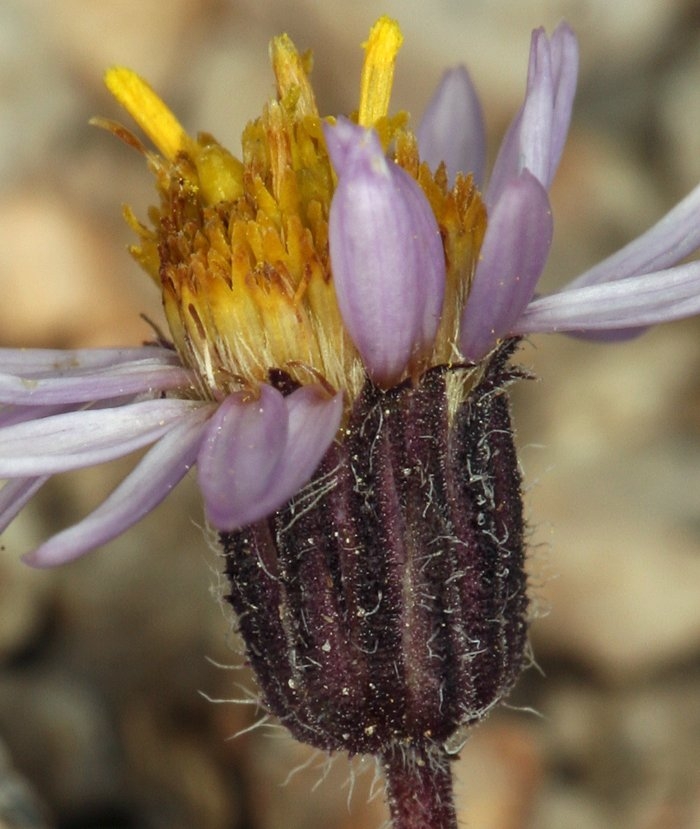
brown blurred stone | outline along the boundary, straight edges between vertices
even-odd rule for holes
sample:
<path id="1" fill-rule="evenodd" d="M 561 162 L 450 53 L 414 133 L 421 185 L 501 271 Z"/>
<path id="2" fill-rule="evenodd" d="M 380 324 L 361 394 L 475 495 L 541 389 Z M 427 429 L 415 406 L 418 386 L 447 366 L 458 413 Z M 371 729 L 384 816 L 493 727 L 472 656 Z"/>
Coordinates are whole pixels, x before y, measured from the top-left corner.
<path id="1" fill-rule="evenodd" d="M 167 718 L 153 719 L 153 706 L 158 704 L 157 699 L 146 697 L 125 708 L 122 724 L 122 731 L 131 771 L 131 786 L 141 806 L 140 810 L 149 826 L 167 829 L 228 829 L 241 825 L 240 800 L 235 779 L 227 780 L 202 732 L 198 730 L 188 733 L 187 723 L 171 721 Z"/>
<path id="2" fill-rule="evenodd" d="M 60 46 L 60 57 L 68 64 L 80 68 L 86 78 L 99 82 L 105 67 L 115 64 L 131 66 L 157 82 L 175 69 L 185 40 L 192 28 L 205 17 L 208 10 L 208 3 L 193 3 L 189 0 L 171 0 L 166 4 L 151 3 L 145 4 L 136 0 L 122 0 L 117 4 L 95 5 L 82 3 L 78 0 L 66 0 L 60 4 L 46 4 L 38 0 L 26 0 L 21 4 L 34 20 L 36 36 L 44 38 L 49 46 Z"/>
<path id="3" fill-rule="evenodd" d="M 12 751 L 17 766 L 25 771 L 54 813 L 77 817 L 117 801 L 120 793 L 120 762 L 118 748 L 103 698 L 86 685 L 78 681 L 59 668 L 34 667 L 6 673 L 0 678 L 0 729 Z"/>
<path id="4" fill-rule="evenodd" d="M 267 730 L 251 752 L 245 772 L 249 779 L 252 817 L 255 825 L 261 829 L 332 829 L 362 829 L 366 827 L 382 825 L 388 814 L 383 801 L 383 785 L 373 758 L 358 758 L 350 763 L 344 754 L 330 756 L 295 742 L 279 728 L 274 726 Z"/>
<path id="5" fill-rule="evenodd" d="M 543 793 L 542 799 L 536 812 L 531 825 L 537 829 L 563 829 L 563 827 L 575 827 L 575 829 L 599 829 L 620 825 L 613 822 L 615 818 L 599 806 L 592 797 L 586 795 L 585 791 L 555 784 Z"/>
<path id="6" fill-rule="evenodd" d="M 693 182 L 700 179 L 700 133 L 696 127 L 700 114 L 700 94 L 696 80 L 700 75 L 700 32 L 696 26 L 687 33 L 694 38 L 695 46 L 679 64 L 675 66 L 665 79 L 659 99 L 660 117 L 660 126 L 670 146 L 668 158 L 679 182 Z"/>
<path id="7" fill-rule="evenodd" d="M 29 784 L 12 766 L 11 758 L 4 744 L 0 742 L 0 829 L 49 829 L 49 819 L 47 811 Z"/>
<path id="8" fill-rule="evenodd" d="M 3 344 L 61 347 L 79 343 L 83 346 L 102 346 L 138 343 L 149 335 L 148 327 L 138 316 L 129 298 L 109 277 L 110 269 L 103 260 L 103 246 L 99 236 L 81 216 L 77 215 L 51 191 L 33 189 L 23 193 L 14 193 L 0 202 L 0 267 L 4 295 L 13 299 L 0 305 L 0 330 Z"/>
<path id="9" fill-rule="evenodd" d="M 16 557 L 16 548 L 12 541 L 4 538 L 0 558 L 0 666 L 30 645 L 40 633 L 46 622 L 53 591 L 52 586 L 53 580 L 49 577 L 43 577 L 30 569 Z M 13 541 L 22 535 L 13 528 L 11 535 Z M 11 551 L 6 551 L 8 543 Z"/>
<path id="10" fill-rule="evenodd" d="M 458 817 L 463 825 L 489 829 L 519 829 L 527 825 L 542 781 L 543 759 L 534 731 L 513 718 L 501 717 L 474 730 L 460 754 L 460 760 L 455 765 L 455 776 L 458 801 Z"/>

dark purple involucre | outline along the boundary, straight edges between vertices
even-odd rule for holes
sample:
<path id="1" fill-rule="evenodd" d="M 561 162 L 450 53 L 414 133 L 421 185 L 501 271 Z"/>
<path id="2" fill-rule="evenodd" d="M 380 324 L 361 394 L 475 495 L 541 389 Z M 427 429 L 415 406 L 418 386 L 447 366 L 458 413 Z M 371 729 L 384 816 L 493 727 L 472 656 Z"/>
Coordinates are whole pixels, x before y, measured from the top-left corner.
<path id="1" fill-rule="evenodd" d="M 266 704 L 298 739 L 324 749 L 389 755 L 396 746 L 428 747 L 448 741 L 462 725 L 478 721 L 510 690 L 525 662 L 528 604 L 524 571 L 522 501 L 506 386 L 520 374 L 506 363 L 515 343 L 509 342 L 483 367 L 438 367 L 427 371 L 415 385 L 408 382 L 384 392 L 369 380 L 313 479 L 289 505 L 264 521 L 221 536 L 231 588 L 230 599 Z"/>

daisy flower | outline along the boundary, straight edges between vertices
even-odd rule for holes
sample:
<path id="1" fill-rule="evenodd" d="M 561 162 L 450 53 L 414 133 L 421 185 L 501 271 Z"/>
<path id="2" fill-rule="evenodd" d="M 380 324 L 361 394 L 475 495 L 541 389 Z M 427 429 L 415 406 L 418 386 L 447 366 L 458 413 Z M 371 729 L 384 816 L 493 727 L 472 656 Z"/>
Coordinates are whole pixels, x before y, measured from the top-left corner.
<path id="1" fill-rule="evenodd" d="M 486 182 L 484 120 L 470 77 L 464 67 L 447 71 L 415 133 L 405 113 L 390 113 L 390 95 L 401 34 L 396 22 L 381 17 L 366 42 L 358 110 L 349 117 L 320 117 L 310 80 L 311 62 L 283 34 L 270 44 L 277 94 L 243 131 L 241 155 L 232 154 L 207 133 L 191 137 L 143 78 L 122 67 L 106 72 L 107 87 L 155 146 L 155 152 L 115 121 L 98 122 L 142 154 L 155 179 L 159 202 L 142 223 L 129 208 L 124 213 L 137 238 L 131 252 L 161 293 L 169 335 L 140 348 L 66 351 L 4 349 L 0 360 L 0 530 L 10 522 L 50 476 L 149 448 L 130 474 L 93 513 L 24 556 L 38 568 L 68 562 L 113 538 L 151 511 L 195 465 L 208 521 L 219 537 L 238 625 L 266 705 L 296 737 L 326 750 L 375 754 L 384 766 L 394 829 L 455 829 L 449 757 L 464 727 L 480 720 L 508 692 L 528 660 L 521 483 L 510 420 L 508 386 L 522 374 L 509 360 L 523 335 L 560 332 L 611 340 L 636 335 L 648 325 L 700 313 L 700 262 L 679 263 L 700 246 L 699 187 L 651 229 L 550 296 L 536 294 L 554 233 L 549 191 L 566 142 L 576 86 L 579 46 L 569 26 L 533 32 L 524 102 L 514 117 Z"/>

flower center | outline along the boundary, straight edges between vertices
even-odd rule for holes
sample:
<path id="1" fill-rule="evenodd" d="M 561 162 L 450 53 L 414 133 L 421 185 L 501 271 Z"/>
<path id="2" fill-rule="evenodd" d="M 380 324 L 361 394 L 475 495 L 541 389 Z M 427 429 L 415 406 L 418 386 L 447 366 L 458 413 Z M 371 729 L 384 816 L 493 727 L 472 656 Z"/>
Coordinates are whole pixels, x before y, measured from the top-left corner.
<path id="1" fill-rule="evenodd" d="M 155 176 L 160 202 L 149 214 L 152 226 L 144 226 L 127 208 L 125 217 L 140 239 L 131 252 L 160 286 L 167 321 L 175 344 L 185 363 L 197 371 L 205 394 L 216 399 L 242 388 L 254 394 L 260 382 L 271 382 L 280 369 L 296 385 L 320 381 L 347 392 L 348 403 L 356 397 L 365 379 L 364 365 L 345 328 L 335 297 L 328 243 L 328 217 L 335 181 L 310 80 L 311 57 L 299 54 L 287 35 L 272 40 L 271 56 L 278 94 L 243 131 L 241 159 L 236 158 L 207 133 L 191 138 L 147 83 L 130 70 L 115 67 L 106 74 L 107 87 L 153 142 L 162 155 L 147 152 L 124 128 L 102 122 L 112 131 L 143 151 Z M 376 129 L 385 148 L 419 182 L 436 216 L 443 236 L 448 271 L 445 307 L 432 362 L 448 362 L 456 360 L 456 328 L 485 226 L 484 209 L 470 178 L 460 177 L 450 191 L 443 168 L 434 175 L 419 159 L 416 138 L 406 129 L 407 115 L 387 116 L 395 61 L 402 38 L 397 23 L 383 17 L 374 26 L 366 43 L 357 123 Z"/>

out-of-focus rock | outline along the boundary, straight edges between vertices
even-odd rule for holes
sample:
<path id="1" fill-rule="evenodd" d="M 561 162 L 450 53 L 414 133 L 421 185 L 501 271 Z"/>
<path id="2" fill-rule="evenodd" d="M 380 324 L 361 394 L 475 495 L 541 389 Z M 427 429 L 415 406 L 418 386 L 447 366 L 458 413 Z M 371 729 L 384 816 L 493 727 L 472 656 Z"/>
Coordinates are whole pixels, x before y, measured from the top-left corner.
<path id="1" fill-rule="evenodd" d="M 177 720 L 171 716 L 153 717 L 153 706 L 158 704 L 153 697 L 145 695 L 126 704 L 122 713 L 122 733 L 131 771 L 130 787 L 139 805 L 139 811 L 147 825 L 163 829 L 225 829 L 239 825 L 241 811 L 240 802 L 240 784 L 233 775 L 229 780 L 217 761 L 216 747 L 204 740 L 202 728 L 191 728 L 195 724 Z"/>
<path id="2" fill-rule="evenodd" d="M 603 827 L 616 825 L 611 822 L 614 818 L 597 804 L 592 798 L 586 795 L 585 791 L 560 784 L 554 784 L 545 790 L 536 810 L 531 825 L 540 829 L 560 829 L 565 826 L 574 829 L 599 829 Z"/>
<path id="3" fill-rule="evenodd" d="M 573 684 L 570 679 L 553 679 L 545 686 L 541 707 L 547 726 L 541 730 L 549 766 L 548 786 L 553 786 L 552 791 L 543 791 L 538 813 L 548 814 L 552 808 L 579 800 L 598 804 L 609 816 L 597 825 L 613 825 L 640 827 L 667 826 L 671 829 L 695 826 L 679 818 L 692 814 L 700 780 L 698 773 L 697 735 L 700 724 L 697 702 L 700 687 L 697 675 L 690 673 L 675 683 L 652 682 L 645 686 L 632 685 L 611 690 Z M 536 826 L 556 825 L 538 817 Z M 669 823 L 654 823 L 662 815 L 668 815 Z"/>
<path id="4" fill-rule="evenodd" d="M 59 4 L 46 4 L 38 0 L 25 0 L 21 4 L 15 2 L 31 22 L 35 37 L 45 41 L 47 48 L 52 50 L 57 41 L 55 32 L 60 31 L 61 59 L 74 69 L 78 69 L 86 79 L 98 83 L 105 68 L 114 64 L 131 66 L 149 77 L 156 83 L 176 69 L 189 33 L 202 19 L 207 10 L 207 3 L 192 3 L 187 0 L 172 0 L 166 4 L 145 4 L 136 0 L 122 0 L 118 4 L 98 5 L 86 4 L 76 0 L 67 0 Z"/>
<path id="5" fill-rule="evenodd" d="M 17 549 L 27 550 L 36 542 L 29 527 L 31 511 L 18 517 L 15 524 L 4 534 L 0 551 L 0 666 L 32 645 L 47 622 L 53 591 L 53 579 L 28 567 L 16 555 Z"/>
<path id="6" fill-rule="evenodd" d="M 695 26 L 695 49 L 688 54 L 683 62 L 678 65 L 665 77 L 659 101 L 660 118 L 659 126 L 669 144 L 670 151 L 668 155 L 669 162 L 676 173 L 679 182 L 694 182 L 700 180 L 700 132 L 697 128 L 697 121 L 700 110 L 700 93 L 698 89 L 697 79 L 700 75 L 700 34 Z"/>
<path id="7" fill-rule="evenodd" d="M 11 758 L 4 744 L 0 741 L 0 829 L 49 829 L 50 824 L 47 810 L 27 781 L 19 774 L 12 764 Z"/>
<path id="8" fill-rule="evenodd" d="M 69 816 L 73 819 L 105 809 L 120 801 L 122 788 L 121 760 L 114 734 L 103 699 L 91 689 L 59 670 L 37 669 L 17 670 L 0 677 L 0 731 L 12 749 L 13 756 L 19 768 L 31 769 L 32 780 L 54 813 Z"/>
<path id="9" fill-rule="evenodd" d="M 0 271 L 4 296 L 12 298 L 11 302 L 3 302 L 0 308 L 0 330 L 3 343 L 30 346 L 52 345 L 58 347 L 79 343 L 83 346 L 93 346 L 138 343 L 148 335 L 148 328 L 135 312 L 131 299 L 111 276 L 111 270 L 103 260 L 104 245 L 99 235 L 84 218 L 76 214 L 51 191 L 41 188 L 34 188 L 6 197 L 0 204 Z"/>
<path id="10" fill-rule="evenodd" d="M 456 792 L 458 801 L 458 816 L 460 825 L 479 827 L 479 829 L 521 829 L 527 822 L 533 810 L 542 780 L 543 760 L 541 749 L 534 730 L 516 721 L 514 717 L 502 717 L 497 721 L 491 721 L 474 730 L 461 753 L 460 759 L 455 765 Z"/>
<path id="11" fill-rule="evenodd" d="M 80 108 L 79 90 L 72 85 L 63 65 L 52 50 L 39 46 L 36 39 L 36 30 L 24 4 L 16 2 L 5 2 L 0 5 L 0 76 L 2 80 L 0 92 L 0 185 L 3 189 L 19 179 L 51 153 L 67 123 L 77 119 Z M 54 6 L 44 6 L 45 11 Z"/>
<path id="12" fill-rule="evenodd" d="M 655 331 L 634 342 L 607 349 L 571 342 L 537 340 L 537 368 L 543 380 L 520 389 L 516 414 L 524 412 L 523 437 L 528 509 L 533 527 L 531 569 L 537 604 L 551 613 L 532 626 L 537 656 L 559 655 L 582 663 L 594 671 L 617 680 L 665 669 L 700 652 L 700 604 L 697 599 L 700 574 L 698 523 L 700 516 L 700 438 L 683 414 L 683 401 L 695 383 L 692 356 L 697 346 L 693 322 L 665 331 Z M 546 443 L 541 449 L 527 448 L 528 441 Z"/>
<path id="13" fill-rule="evenodd" d="M 261 730 L 262 737 L 251 752 L 245 771 L 252 796 L 250 804 L 254 823 L 262 829 L 277 829 L 283 825 L 286 829 L 361 829 L 365 827 L 382 825 L 389 815 L 383 800 L 383 784 L 374 758 L 360 758 L 350 761 L 343 754 L 331 756 L 295 742 L 277 726 Z M 279 798 L 270 798 L 268 792 L 273 789 L 279 791 Z"/>

